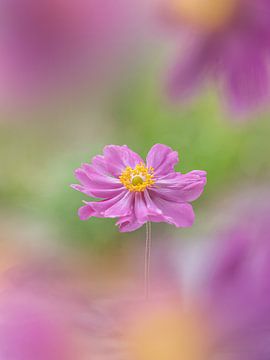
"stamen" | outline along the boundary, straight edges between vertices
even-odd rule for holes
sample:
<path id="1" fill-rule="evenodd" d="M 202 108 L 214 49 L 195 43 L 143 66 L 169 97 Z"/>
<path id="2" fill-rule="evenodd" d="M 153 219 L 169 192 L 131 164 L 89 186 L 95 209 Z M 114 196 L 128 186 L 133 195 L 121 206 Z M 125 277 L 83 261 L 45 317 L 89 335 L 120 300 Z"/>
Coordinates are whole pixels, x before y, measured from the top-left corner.
<path id="1" fill-rule="evenodd" d="M 134 169 L 128 166 L 122 173 L 120 177 L 119 178 L 121 182 L 129 191 L 134 192 L 142 192 L 147 188 L 151 187 L 155 182 L 153 172 L 154 174 L 154 170 L 151 166 L 151 168 L 144 167 L 146 166 L 142 163 L 136 165 Z"/>

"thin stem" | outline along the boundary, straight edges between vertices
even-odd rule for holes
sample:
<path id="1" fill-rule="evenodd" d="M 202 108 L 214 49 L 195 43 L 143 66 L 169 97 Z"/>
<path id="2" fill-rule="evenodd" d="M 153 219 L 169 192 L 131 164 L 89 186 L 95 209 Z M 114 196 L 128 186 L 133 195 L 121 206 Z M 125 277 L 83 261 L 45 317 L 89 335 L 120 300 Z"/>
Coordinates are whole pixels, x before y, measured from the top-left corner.
<path id="1" fill-rule="evenodd" d="M 145 252 L 145 299 L 148 299 L 149 297 L 149 287 L 150 269 L 150 265 L 151 247 L 151 222 L 147 222 L 146 225 L 146 233 Z"/>

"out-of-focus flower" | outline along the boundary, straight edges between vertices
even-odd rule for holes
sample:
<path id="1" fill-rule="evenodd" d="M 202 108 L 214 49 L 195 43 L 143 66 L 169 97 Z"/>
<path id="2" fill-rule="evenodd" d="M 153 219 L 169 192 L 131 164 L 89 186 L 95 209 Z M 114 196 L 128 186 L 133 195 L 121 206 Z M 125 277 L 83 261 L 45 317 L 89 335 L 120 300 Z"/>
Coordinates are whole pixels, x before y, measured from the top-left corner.
<path id="1" fill-rule="evenodd" d="M 98 202 L 85 202 L 85 206 L 79 208 L 79 215 L 82 220 L 86 220 L 91 217 L 112 218 L 119 218 L 117 224 L 122 232 L 136 230 L 148 221 L 157 222 L 166 222 L 181 228 L 191 226 L 194 220 L 193 207 L 188 203 L 200 197 L 206 183 L 206 172 L 195 170 L 186 174 L 182 174 L 173 170 L 178 161 L 178 153 L 165 145 L 157 144 L 150 149 L 145 163 L 141 157 L 126 146 L 120 146 L 110 145 L 105 147 L 103 154 L 93 158 L 91 165 L 86 163 L 74 172 L 81 185 L 72 185 L 73 188 L 92 197 L 104 199 Z"/>
<path id="2" fill-rule="evenodd" d="M 95 352 L 100 343 L 99 333 L 112 334 L 110 321 L 103 321 L 102 304 L 93 303 L 93 289 L 89 289 L 89 278 L 95 281 L 99 280 L 91 271 L 89 276 L 89 268 L 85 268 L 82 263 L 78 263 L 75 256 L 70 263 L 67 259 L 36 257 L 32 257 L 26 260 L 18 262 L 14 258 L 13 265 L 6 270 L 0 276 L 6 280 L 1 282 L 0 301 L 0 360 L 70 360 L 95 359 Z M 98 335 L 93 343 L 93 337 L 88 336 L 89 332 L 94 330 Z"/>
<path id="3" fill-rule="evenodd" d="M 57 90 L 60 86 L 65 89 L 67 85 L 72 86 L 76 81 L 84 79 L 97 71 L 100 64 L 111 56 L 114 50 L 119 49 L 125 38 L 130 34 L 130 29 L 134 30 L 138 12 L 136 7 L 131 11 L 131 2 L 124 0 L 42 0 L 38 1 L 32 0 L 2 0 L 0 6 L 1 27 L 0 40 L 0 81 L 1 85 L 0 96 L 1 102 L 12 100 L 12 104 L 17 100 L 26 99 L 48 94 L 53 90 Z"/>
<path id="4" fill-rule="evenodd" d="M 236 226 L 222 236 L 221 240 L 215 244 L 213 249 L 206 255 L 207 265 L 204 277 L 198 279 L 202 286 L 200 290 L 197 286 L 209 314 L 216 329 L 215 348 L 217 354 L 232 359 L 267 360 L 270 355 L 269 337 L 270 317 L 270 265 L 269 207 L 257 209 L 255 208 L 253 212 L 246 214 L 245 220 L 240 220 Z M 197 269 L 202 273 L 202 269 Z"/>
<path id="5" fill-rule="evenodd" d="M 207 358 L 206 354 L 208 343 L 207 332 L 202 320 L 199 315 L 194 312 L 183 310 L 179 303 L 172 301 L 151 301 L 150 303 L 138 309 L 136 316 L 131 318 L 130 325 L 127 330 L 127 340 L 129 344 L 129 349 L 130 353 L 129 360 L 137 359 L 144 360 L 177 360 L 181 358 L 188 360 L 202 360 Z"/>
<path id="6" fill-rule="evenodd" d="M 165 5 L 172 23 L 178 24 L 179 35 L 184 33 L 187 37 L 184 41 L 184 45 L 181 56 L 172 70 L 169 83 L 170 92 L 173 98 L 185 98 L 194 92 L 208 76 L 215 79 L 219 84 L 230 108 L 236 115 L 247 115 L 266 103 L 269 98 L 270 77 L 269 72 L 270 30 L 270 2 L 266 0 L 172 0 Z"/>
<path id="7" fill-rule="evenodd" d="M 1 312 L 0 333 L 0 357 L 4 360 L 10 359 L 17 360 L 32 360 L 36 359 L 45 360 L 57 360 L 61 359 L 65 360 L 72 359 L 72 351 L 71 339 L 67 324 L 63 321 L 61 312 L 53 307 L 46 304 L 34 297 L 17 292 L 6 298 L 4 302 L 2 298 L 0 308 Z"/>
<path id="8" fill-rule="evenodd" d="M 44 360 L 72 360 L 78 355 L 76 334 L 77 328 L 74 321 L 80 312 L 80 302 L 71 296 L 71 291 L 69 294 L 68 283 L 65 277 L 69 276 L 67 272 L 63 269 L 58 269 L 52 262 L 36 263 L 29 261 L 14 262 L 14 265 L 0 275 L 6 280 L 1 283 L 0 306 L 0 358 L 4 360 L 33 360 L 37 359 Z M 70 277 L 69 281 L 74 281 Z"/>
<path id="9" fill-rule="evenodd" d="M 268 360 L 270 355 L 269 339 L 270 313 L 269 289 L 270 265 L 269 218 L 268 211 L 254 213 L 218 239 L 212 246 L 199 254 L 189 254 L 197 260 L 193 267 L 194 276 L 189 279 L 189 289 L 185 288 L 184 281 L 174 282 L 170 292 L 162 292 L 162 282 L 147 302 L 128 294 L 129 301 L 116 301 L 111 307 L 104 310 L 106 316 L 102 318 L 104 324 L 106 317 L 116 320 L 114 327 L 117 331 L 107 334 L 108 345 L 114 343 L 115 352 L 111 351 L 111 357 L 122 349 L 125 355 L 122 359 L 135 360 L 139 359 L 158 360 L 177 360 L 181 358 L 189 360 L 219 359 L 230 360 Z M 185 276 L 185 271 L 190 272 L 188 265 L 183 273 L 177 275 L 183 280 Z M 153 276 L 157 276 L 165 270 L 162 266 Z M 188 257 L 188 253 L 181 252 L 183 257 Z M 88 334 L 94 338 L 98 335 Z M 103 345 L 106 349 L 106 340 Z M 112 325 L 111 321 L 107 323 Z"/>

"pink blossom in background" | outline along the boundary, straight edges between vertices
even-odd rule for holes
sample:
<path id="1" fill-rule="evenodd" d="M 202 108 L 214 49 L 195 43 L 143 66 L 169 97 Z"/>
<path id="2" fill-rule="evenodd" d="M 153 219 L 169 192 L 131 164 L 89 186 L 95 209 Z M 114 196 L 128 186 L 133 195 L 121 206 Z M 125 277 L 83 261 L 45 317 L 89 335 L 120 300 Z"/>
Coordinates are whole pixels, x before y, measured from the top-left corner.
<path id="1" fill-rule="evenodd" d="M 96 350 L 100 354 L 106 351 L 111 343 L 115 344 L 107 358 L 118 359 L 124 353 L 123 359 L 133 360 L 177 360 L 181 359 L 196 360 L 222 359 L 227 360 L 268 360 L 270 356 L 269 334 L 270 320 L 270 267 L 269 208 L 264 210 L 255 210 L 238 217 L 238 225 L 227 230 L 225 234 L 212 239 L 211 247 L 206 244 L 201 244 L 199 253 L 187 252 L 182 247 L 178 255 L 175 248 L 171 259 L 193 257 L 192 270 L 193 276 L 185 280 L 185 273 L 189 275 L 191 268 L 186 262 L 180 271 L 174 273 L 167 272 L 165 263 L 152 273 L 152 277 L 157 277 L 165 271 L 172 289 L 168 293 L 168 287 L 161 282 L 157 292 L 153 293 L 148 301 L 143 301 L 139 294 L 127 292 L 124 296 L 118 292 L 118 300 L 112 301 L 103 307 L 103 317 L 96 318 L 97 325 L 89 331 L 89 338 L 96 339 L 103 336 L 103 347 Z M 98 323 L 115 326 L 109 335 Z M 167 264 L 171 268 L 172 262 Z M 174 279 L 178 278 L 178 285 Z M 188 282 L 188 287 L 184 284 Z"/>
<path id="2" fill-rule="evenodd" d="M 266 105 L 269 98 L 269 87 L 270 83 L 269 66 L 270 44 L 270 0 L 229 0 L 225 1 L 207 0 L 170 0 L 165 6 L 167 15 L 176 30 L 179 40 L 183 45 L 180 56 L 170 74 L 169 85 L 169 90 L 173 98 L 183 100 L 195 93 L 208 78 L 216 80 L 230 110 L 239 117 L 246 116 Z"/>
<path id="3" fill-rule="evenodd" d="M 202 287 L 197 289 L 200 293 L 207 310 L 211 314 L 212 322 L 217 330 L 215 341 L 217 355 L 230 354 L 233 359 L 240 360 L 244 359 L 253 360 L 267 360 L 270 356 L 269 336 L 270 320 L 270 246 L 269 223 L 269 206 L 255 205 L 252 210 L 247 211 L 238 219 L 237 224 L 225 232 L 207 254 L 207 265 L 204 270 L 198 268 L 198 272 L 205 275 L 198 278 Z"/>
<path id="4" fill-rule="evenodd" d="M 43 304 L 33 296 L 23 295 L 19 293 L 15 293 L 13 298 L 6 299 L 5 303 L 1 300 L 0 308 L 1 312 L 0 337 L 0 356 L 2 360 L 33 360 L 37 359 L 44 360 L 73 360 L 71 351 L 72 347 L 69 331 L 66 324 L 61 321 L 61 317 L 57 311 L 52 307 Z"/>
<path id="5" fill-rule="evenodd" d="M 43 96 L 60 87 L 73 86 L 77 81 L 94 74 L 100 66 L 111 58 L 115 52 L 123 50 L 123 45 L 129 43 L 141 20 L 139 6 L 128 0 L 42 0 L 38 1 L 32 0 L 2 0 L 0 6 L 1 27 L 0 40 L 0 100 L 3 105 L 25 99 L 31 99 L 39 96 Z"/>
<path id="6" fill-rule="evenodd" d="M 0 322 L 0 359 L 5 360 L 73 360 L 78 354 L 76 346 L 76 326 L 74 326 L 74 320 L 78 313 L 80 308 L 79 303 L 75 298 L 75 292 L 72 298 L 69 292 L 66 276 L 71 283 L 72 280 L 67 272 L 51 262 L 38 262 L 35 264 L 29 260 L 18 263 L 14 258 L 15 262 L 7 271 L 1 273 L 1 276 L 5 281 L 1 283 L 0 306 L 1 321 Z"/>
<path id="7" fill-rule="evenodd" d="M 104 148 L 103 155 L 99 155 L 93 158 L 91 164 L 85 163 L 74 172 L 81 185 L 72 185 L 73 188 L 89 196 L 102 199 L 98 201 L 85 202 L 84 206 L 79 209 L 79 217 L 84 221 L 91 217 L 110 218 L 119 218 L 117 224 L 121 232 L 133 231 L 139 228 L 148 221 L 157 222 L 165 222 L 180 227 L 188 227 L 192 225 L 194 220 L 194 213 L 192 207 L 189 203 L 195 200 L 202 194 L 206 181 L 206 171 L 195 170 L 184 174 L 175 171 L 174 167 L 178 162 L 178 153 L 165 145 L 157 144 L 150 149 L 145 162 L 141 157 L 126 146 L 109 145 Z"/>

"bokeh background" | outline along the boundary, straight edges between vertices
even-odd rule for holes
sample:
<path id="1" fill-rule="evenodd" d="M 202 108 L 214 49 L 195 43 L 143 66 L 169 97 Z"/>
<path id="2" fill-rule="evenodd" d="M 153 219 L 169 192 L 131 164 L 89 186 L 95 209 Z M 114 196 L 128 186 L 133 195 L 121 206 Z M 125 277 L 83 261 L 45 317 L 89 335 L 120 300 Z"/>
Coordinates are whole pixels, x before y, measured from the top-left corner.
<path id="1" fill-rule="evenodd" d="M 49 9 L 41 0 L 41 6 L 49 10 L 47 16 L 36 19 L 32 1 L 26 1 L 27 7 L 18 12 L 23 1 L 11 0 L 3 22 L 3 28 L 11 34 L 9 39 L 1 34 L 0 41 L 12 42 L 10 58 L 1 60 L 2 94 L 0 113 L 0 200 L 1 256 L 2 278 L 25 278 L 23 269 L 30 267 L 38 279 L 29 281 L 37 288 L 39 283 L 49 281 L 48 292 L 54 287 L 47 273 L 48 269 L 64 265 L 70 288 L 83 289 L 94 298 L 107 297 L 124 282 L 131 283 L 136 278 L 143 279 L 144 228 L 132 233 L 119 233 L 113 219 L 92 219 L 83 223 L 77 216 L 77 210 L 86 196 L 71 189 L 69 185 L 75 182 L 73 171 L 83 162 L 87 162 L 108 144 L 126 144 L 144 157 L 154 143 L 164 143 L 179 152 L 180 160 L 177 170 L 183 172 L 199 169 L 207 170 L 208 182 L 203 195 L 194 205 L 197 220 L 191 229 L 177 229 L 166 224 L 153 224 L 153 247 L 165 254 L 172 252 L 177 265 L 182 261 L 182 248 L 196 247 L 196 257 L 202 257 L 204 244 L 214 243 L 217 234 L 245 220 L 245 213 L 254 211 L 253 221 L 261 208 L 269 203 L 270 161 L 270 122 L 267 110 L 240 121 L 222 106 L 221 95 L 215 83 L 210 81 L 193 99 L 180 103 L 171 99 L 166 89 L 166 80 L 173 61 L 181 48 L 181 41 L 175 42 L 175 35 L 160 15 L 160 8 L 155 1 L 142 2 L 120 1 L 89 1 L 93 7 L 88 14 L 95 14 L 97 8 L 97 28 L 90 31 L 81 19 L 77 24 L 73 17 L 73 12 L 61 13 L 62 1 L 51 0 Z M 27 30 L 32 34 L 34 52 L 30 53 Z M 72 359 L 92 359 L 88 356 L 77 355 Z M 11 58 L 20 62 L 20 55 L 22 59 L 20 65 L 10 62 Z M 28 360 L 41 359 L 28 354 Z M 80 0 L 74 7 L 84 6 Z M 192 274 L 192 260 L 188 266 Z M 36 46 L 44 41 L 46 46 Z M 50 354 L 45 359 L 55 359 Z M 48 46 L 53 39 L 55 46 Z M 60 9 L 60 15 L 53 14 Z M 16 24 L 22 28 L 13 29 Z M 57 360 L 65 359 L 63 354 Z M 47 31 L 46 23 L 51 25 Z M 44 36 L 39 39 L 38 32 Z M 8 67 L 4 60 L 10 61 Z M 23 359 L 15 356 L 11 359 Z"/>

